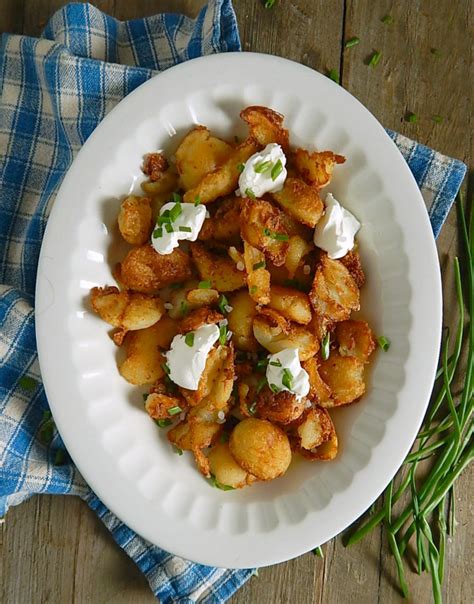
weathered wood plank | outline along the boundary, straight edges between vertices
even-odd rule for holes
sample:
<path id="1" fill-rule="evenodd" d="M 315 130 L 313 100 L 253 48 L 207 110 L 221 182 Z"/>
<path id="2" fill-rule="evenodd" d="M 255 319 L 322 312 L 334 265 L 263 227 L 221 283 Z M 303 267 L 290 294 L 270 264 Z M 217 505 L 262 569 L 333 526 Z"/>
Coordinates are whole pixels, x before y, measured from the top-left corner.
<path id="1" fill-rule="evenodd" d="M 23 30 L 24 6 L 24 0 L 3 0 L 0 4 L 0 31 L 3 32 L 15 33 L 20 34 Z"/>

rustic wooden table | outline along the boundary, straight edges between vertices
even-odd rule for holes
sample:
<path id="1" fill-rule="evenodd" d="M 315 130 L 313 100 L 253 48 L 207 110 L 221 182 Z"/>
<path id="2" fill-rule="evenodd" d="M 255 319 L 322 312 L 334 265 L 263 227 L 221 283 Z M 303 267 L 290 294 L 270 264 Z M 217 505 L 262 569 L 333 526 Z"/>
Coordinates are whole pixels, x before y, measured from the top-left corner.
<path id="1" fill-rule="evenodd" d="M 471 117 L 472 65 L 472 24 L 474 6 L 470 0 L 306 0 L 278 0 L 274 9 L 266 11 L 261 0 L 234 0 L 244 49 L 275 54 L 295 60 L 322 72 L 335 69 L 341 74 L 341 84 L 364 103 L 386 127 L 390 127 L 469 164 L 472 157 Z M 41 496 L 11 510 L 2 529 L 2 600 L 5 604 L 85 602 L 143 603 L 155 601 L 144 578 L 132 562 L 116 545 L 107 531 L 83 502 L 76 498 Z M 339 538 L 324 546 L 325 558 L 321 560 L 310 553 L 289 562 L 260 570 L 259 577 L 252 578 L 232 599 L 233 604 L 262 604 L 293 603 L 364 604 L 397 602 L 402 599 L 397 589 L 393 562 L 381 531 L 377 530 L 354 548 L 344 549 Z M 463 475 L 456 489 L 458 530 L 454 541 L 448 545 L 448 561 L 444 589 L 446 602 L 456 604 L 474 602 L 472 583 L 473 560 L 472 548 L 474 528 L 468 525 L 472 504 L 469 495 L 473 474 L 472 470 Z M 67 0 L 0 0 L 0 30 L 38 36 L 49 17 Z M 136 18 L 164 11 L 183 12 L 192 16 L 205 3 L 201 0 L 98 0 L 92 3 L 120 19 Z M 455 317 L 451 259 L 458 253 L 457 222 L 453 210 L 437 243 L 444 276 L 445 324 L 453 324 Z M 426 574 L 420 577 L 409 571 L 408 578 L 412 601 L 421 604 L 431 602 L 431 582 Z M 376 68 L 368 68 L 364 61 L 373 50 L 381 50 L 381 60 Z M 344 41 L 353 36 L 361 38 L 360 46 L 344 50 Z M 407 111 L 418 115 L 416 123 L 404 121 Z M 386 15 L 393 15 L 394 23 L 387 25 L 380 20 Z M 432 115 L 442 115 L 443 123 L 434 123 Z"/>

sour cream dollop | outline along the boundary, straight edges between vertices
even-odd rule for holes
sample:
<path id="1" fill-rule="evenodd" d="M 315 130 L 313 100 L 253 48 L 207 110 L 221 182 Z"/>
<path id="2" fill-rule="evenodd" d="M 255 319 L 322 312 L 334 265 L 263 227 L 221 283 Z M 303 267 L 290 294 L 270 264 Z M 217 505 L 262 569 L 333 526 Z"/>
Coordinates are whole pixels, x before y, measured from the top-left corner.
<path id="1" fill-rule="evenodd" d="M 326 251 L 330 259 L 339 259 L 346 255 L 354 246 L 354 238 L 361 225 L 359 221 L 334 198 L 332 194 L 328 193 L 325 202 L 325 213 L 316 226 L 313 239 L 316 246 Z"/>
<path id="2" fill-rule="evenodd" d="M 153 247 L 159 254 L 166 255 L 171 253 L 179 244 L 180 240 L 196 241 L 197 238 L 206 217 L 206 210 L 205 206 L 200 204 L 196 205 L 192 203 L 169 202 L 163 205 L 160 211 L 160 215 L 151 237 L 151 242 Z M 168 211 L 169 222 L 162 221 L 167 215 Z"/>
<path id="3" fill-rule="evenodd" d="M 266 378 L 271 389 L 274 385 L 279 390 L 286 390 L 296 395 L 298 399 L 307 395 L 310 389 L 309 378 L 308 373 L 301 367 L 298 353 L 298 349 L 289 349 L 289 348 L 268 356 L 269 360 L 266 371 Z"/>
<path id="4" fill-rule="evenodd" d="M 282 189 L 287 176 L 286 163 L 286 157 L 280 145 L 273 143 L 269 143 L 263 150 L 252 155 L 246 162 L 238 180 L 239 188 L 235 193 L 244 197 L 249 189 L 255 197 L 260 197 L 269 192 L 277 192 Z"/>
<path id="5" fill-rule="evenodd" d="M 204 370 L 208 354 L 219 337 L 219 327 L 214 324 L 210 325 L 206 324 L 191 332 L 194 336 L 176 335 L 172 340 L 170 350 L 165 353 L 169 370 L 169 378 L 177 385 L 190 390 L 197 390 L 201 376 Z"/>

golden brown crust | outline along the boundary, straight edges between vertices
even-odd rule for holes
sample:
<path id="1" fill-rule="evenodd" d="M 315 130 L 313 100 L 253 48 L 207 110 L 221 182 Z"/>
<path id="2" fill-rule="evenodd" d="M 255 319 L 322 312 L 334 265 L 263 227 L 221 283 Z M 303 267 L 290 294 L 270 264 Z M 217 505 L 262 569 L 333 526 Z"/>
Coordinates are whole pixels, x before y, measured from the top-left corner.
<path id="1" fill-rule="evenodd" d="M 179 333 L 184 334 L 190 331 L 196 330 L 203 325 L 208 324 L 215 324 L 224 319 L 224 316 L 219 312 L 208 307 L 202 307 L 190 312 L 190 314 L 181 320 L 178 325 Z"/>
<path id="2" fill-rule="evenodd" d="M 324 209 L 324 205 L 319 195 L 318 189 L 305 183 L 303 180 L 296 178 L 287 178 L 285 182 L 282 190 L 271 194 L 272 198 L 291 216 L 298 221 L 309 227 L 314 228 L 320 219 Z"/>
<path id="3" fill-rule="evenodd" d="M 306 401 L 303 397 L 299 399 L 293 394 L 287 391 L 282 391 L 278 393 L 273 393 L 267 386 L 261 390 L 257 397 L 256 408 L 256 414 L 259 418 L 264 419 L 281 424 L 288 424 L 299 418 L 302 414 L 305 408 Z"/>
<path id="4" fill-rule="evenodd" d="M 335 333 L 336 339 L 339 345 L 339 352 L 341 356 L 347 356 L 354 357 L 365 363 L 367 363 L 376 346 L 376 342 L 372 332 L 367 322 L 354 320 L 349 320 L 338 323 L 336 326 Z"/>
<path id="5" fill-rule="evenodd" d="M 158 181 L 162 177 L 163 173 L 167 170 L 169 166 L 166 158 L 163 153 L 159 152 L 153 152 L 145 155 L 142 169 L 143 173 L 149 177 L 150 181 L 154 182 Z"/>
<path id="6" fill-rule="evenodd" d="M 250 106 L 240 112 L 240 117 L 249 125 L 250 134 L 258 143 L 261 147 L 265 147 L 268 143 L 279 143 L 285 152 L 289 147 L 289 135 L 288 130 L 283 127 L 284 116 L 269 108 L 261 106 Z"/>
<path id="7" fill-rule="evenodd" d="M 336 164 L 341 164 L 345 162 L 345 157 L 334 153 L 331 151 L 315 152 L 311 153 L 306 150 L 298 148 L 293 155 L 292 160 L 298 172 L 308 184 L 313 185 L 320 188 L 327 185 L 330 182 L 333 170 Z"/>
<path id="8" fill-rule="evenodd" d="M 362 266 L 360 256 L 357 250 L 353 249 L 355 250 L 350 251 L 343 257 L 340 260 L 345 267 L 346 267 L 353 278 L 358 288 L 362 288 L 365 283 L 365 275 Z"/>
<path id="9" fill-rule="evenodd" d="M 364 380 L 364 363 L 357 358 L 345 356 L 341 356 L 336 350 L 332 350 L 328 360 L 321 360 L 319 370 L 319 374 L 331 391 L 331 400 L 319 403 L 325 407 L 330 407 L 343 405 L 351 403 L 357 400 L 364 394 L 366 386 Z"/>

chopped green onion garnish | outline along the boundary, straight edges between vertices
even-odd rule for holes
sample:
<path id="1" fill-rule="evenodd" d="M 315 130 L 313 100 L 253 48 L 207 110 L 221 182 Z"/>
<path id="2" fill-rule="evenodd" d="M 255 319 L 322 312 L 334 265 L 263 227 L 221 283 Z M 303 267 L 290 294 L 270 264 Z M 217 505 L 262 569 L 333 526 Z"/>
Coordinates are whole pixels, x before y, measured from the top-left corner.
<path id="1" fill-rule="evenodd" d="M 249 406 L 248 407 L 248 411 L 251 415 L 255 415 L 256 411 L 256 401 L 255 401 Z M 258 387 L 257 388 L 257 392 L 259 392 Z"/>
<path id="2" fill-rule="evenodd" d="M 174 232 L 174 229 L 171 223 L 166 223 L 165 226 L 166 231 L 169 233 Z"/>
<path id="3" fill-rule="evenodd" d="M 181 315 L 184 316 L 186 316 L 187 315 L 189 311 L 189 307 L 186 301 L 182 300 L 180 306 Z"/>
<path id="4" fill-rule="evenodd" d="M 163 229 L 161 226 L 153 231 L 153 238 L 158 238 L 162 237 L 163 233 Z"/>
<path id="5" fill-rule="evenodd" d="M 143 393 L 142 396 L 143 401 L 145 404 L 149 395 L 148 393 Z"/>
<path id="6" fill-rule="evenodd" d="M 220 311 L 224 314 L 227 312 L 225 308 L 229 306 L 229 302 L 228 300 L 224 294 L 221 294 L 217 305 Z"/>
<path id="7" fill-rule="evenodd" d="M 339 72 L 335 69 L 331 69 L 329 72 L 328 77 L 333 81 L 338 84 L 340 83 L 340 81 Z"/>
<path id="8" fill-rule="evenodd" d="M 272 7 L 276 4 L 276 0 L 265 0 L 265 5 L 264 5 L 266 9 L 274 8 Z"/>
<path id="9" fill-rule="evenodd" d="M 170 211 L 170 217 L 171 221 L 175 221 L 182 213 L 182 209 L 180 201 L 177 201 L 176 203 Z M 173 196 L 175 195 L 177 194 L 173 194 Z"/>
<path id="10" fill-rule="evenodd" d="M 269 237 L 270 235 L 271 237 L 271 231 L 266 226 L 263 230 L 264 235 Z"/>
<path id="11" fill-rule="evenodd" d="M 240 164 L 237 164 L 237 170 L 240 174 L 241 173 L 244 171 L 245 167 L 246 166 L 242 163 L 238 163 Z"/>
<path id="12" fill-rule="evenodd" d="M 225 345 L 227 340 L 227 334 L 228 330 L 227 329 L 227 325 L 221 325 L 219 328 L 219 341 L 221 345 Z"/>
<path id="13" fill-rule="evenodd" d="M 180 456 L 183 455 L 183 450 L 181 448 L 174 446 L 173 445 L 173 449 L 174 453 L 180 455 Z"/>
<path id="14" fill-rule="evenodd" d="M 357 37 L 353 37 L 346 41 L 345 46 L 345 48 L 350 48 L 355 46 L 359 44 L 360 43 L 360 39 Z"/>
<path id="15" fill-rule="evenodd" d="M 390 347 L 390 341 L 385 336 L 381 336 L 377 339 L 380 347 L 384 352 L 388 351 L 388 350 Z"/>
<path id="16" fill-rule="evenodd" d="M 194 205 L 197 206 L 201 203 L 201 201 L 200 196 L 198 195 L 195 196 Z"/>
<path id="17" fill-rule="evenodd" d="M 269 363 L 271 366 L 282 367 L 282 363 L 277 359 L 276 361 L 272 361 Z"/>
<path id="18" fill-rule="evenodd" d="M 170 369 L 167 363 L 163 363 L 162 362 L 161 367 L 166 375 L 169 375 L 170 373 Z"/>
<path id="19" fill-rule="evenodd" d="M 171 425 L 172 421 L 169 419 L 154 419 L 155 423 L 161 428 L 164 428 L 170 425 Z"/>
<path id="20" fill-rule="evenodd" d="M 321 355 L 323 360 L 327 360 L 329 358 L 330 354 L 330 334 L 331 333 L 327 332 L 322 341 L 321 346 Z"/>
<path id="21" fill-rule="evenodd" d="M 172 415 L 170 416 L 176 415 L 182 412 L 182 408 L 178 406 L 174 406 L 168 410 L 169 415 Z"/>
<path id="22" fill-rule="evenodd" d="M 305 285 L 301 282 L 297 280 L 293 279 L 286 279 L 283 284 L 288 287 L 292 287 L 301 291 L 306 291 L 307 289 Z"/>
<path id="23" fill-rule="evenodd" d="M 288 241 L 289 239 L 289 234 L 279 233 L 276 232 L 271 235 L 274 240 L 279 241 Z"/>
<path id="24" fill-rule="evenodd" d="M 254 285 L 249 288 L 249 292 L 251 295 L 255 294 L 258 290 L 257 286 Z"/>
<path id="25" fill-rule="evenodd" d="M 270 389 L 276 394 L 278 394 L 281 390 L 277 385 L 273 384 L 269 384 Z"/>
<path id="26" fill-rule="evenodd" d="M 315 555 L 321 558 L 325 557 L 324 556 L 321 547 L 318 547 L 314 549 L 313 548 L 312 553 Z"/>
<path id="27" fill-rule="evenodd" d="M 53 439 L 54 435 L 55 424 L 50 411 L 44 411 L 43 414 L 43 418 L 41 423 L 39 427 L 38 434 L 40 441 L 46 444 L 50 444 Z"/>
<path id="28" fill-rule="evenodd" d="M 381 56 L 381 52 L 379 51 L 375 51 L 371 56 L 368 63 L 369 67 L 374 67 L 379 63 Z"/>
<path id="29" fill-rule="evenodd" d="M 175 203 L 181 203 L 182 199 L 180 195 L 178 193 L 174 192 L 172 195 L 172 198 Z"/>
<path id="30" fill-rule="evenodd" d="M 200 289 L 210 289 L 212 284 L 211 285 L 211 281 L 207 280 L 205 280 L 199 282 L 198 287 Z"/>
<path id="31" fill-rule="evenodd" d="M 443 117 L 439 115 L 433 115 L 432 118 L 433 122 L 438 123 L 442 123 L 443 121 Z"/>
<path id="32" fill-rule="evenodd" d="M 30 391 L 34 390 L 38 383 L 35 379 L 25 375 L 20 378 L 18 382 L 18 386 L 19 386 L 25 390 Z"/>
<path id="33" fill-rule="evenodd" d="M 42 421 L 45 421 L 52 418 L 52 414 L 50 410 L 44 410 L 42 416 Z"/>
<path id="34" fill-rule="evenodd" d="M 283 165 L 280 159 L 278 159 L 271 171 L 271 178 L 274 182 L 283 170 Z"/>
<path id="35" fill-rule="evenodd" d="M 245 196 L 251 199 L 255 200 L 256 198 L 255 194 L 253 193 L 252 189 L 248 188 L 245 191 Z"/>
<path id="36" fill-rule="evenodd" d="M 265 261 L 260 261 L 262 262 L 255 263 L 253 266 L 253 270 L 257 270 L 261 268 L 265 268 L 266 264 Z"/>
<path id="37" fill-rule="evenodd" d="M 254 171 L 257 173 L 262 173 L 268 170 L 272 167 L 272 162 L 269 160 L 257 163 L 254 167 Z"/>
<path id="38" fill-rule="evenodd" d="M 441 50 L 437 48 L 432 48 L 430 52 L 435 56 L 438 58 L 442 56 L 442 54 L 443 54 Z"/>
<path id="39" fill-rule="evenodd" d="M 220 483 L 215 477 L 215 476 L 211 474 L 210 478 L 208 479 L 210 484 L 214 487 L 225 491 L 232 490 L 234 490 L 234 487 Z"/>
<path id="40" fill-rule="evenodd" d="M 265 370 L 268 364 L 268 359 L 266 358 L 261 358 L 263 359 L 259 359 L 256 364 L 256 370 L 260 372 L 263 370 Z"/>
<path id="41" fill-rule="evenodd" d="M 290 370 L 286 368 L 283 369 L 282 384 L 289 390 L 293 389 L 292 388 L 293 380 L 293 376 Z"/>
<path id="42" fill-rule="evenodd" d="M 192 347 L 194 344 L 194 332 L 190 332 L 186 334 L 185 339 L 185 343 L 190 347 Z"/>
<path id="43" fill-rule="evenodd" d="M 268 378 L 264 377 L 260 379 L 257 385 L 256 390 L 257 394 L 260 393 L 260 392 L 267 383 L 267 379 Z"/>
<path id="44" fill-rule="evenodd" d="M 415 123 L 418 121 L 418 117 L 417 114 L 410 112 L 409 111 L 406 115 L 405 119 L 406 121 L 411 123 Z"/>
<path id="45" fill-rule="evenodd" d="M 187 226 L 180 226 L 179 229 L 179 231 L 183 232 L 187 232 L 191 233 L 192 232 L 192 228 Z"/>
<path id="46" fill-rule="evenodd" d="M 53 464 L 57 466 L 63 465 L 66 461 L 66 451 L 62 448 L 58 448 L 55 453 Z"/>
<path id="47" fill-rule="evenodd" d="M 181 283 L 174 283 L 170 285 L 170 289 L 175 290 L 179 289 L 183 287 L 183 284 Z"/>
<path id="48" fill-rule="evenodd" d="M 389 15 L 385 15 L 381 20 L 384 24 L 391 24 L 395 21 L 394 20 L 393 16 Z"/>

